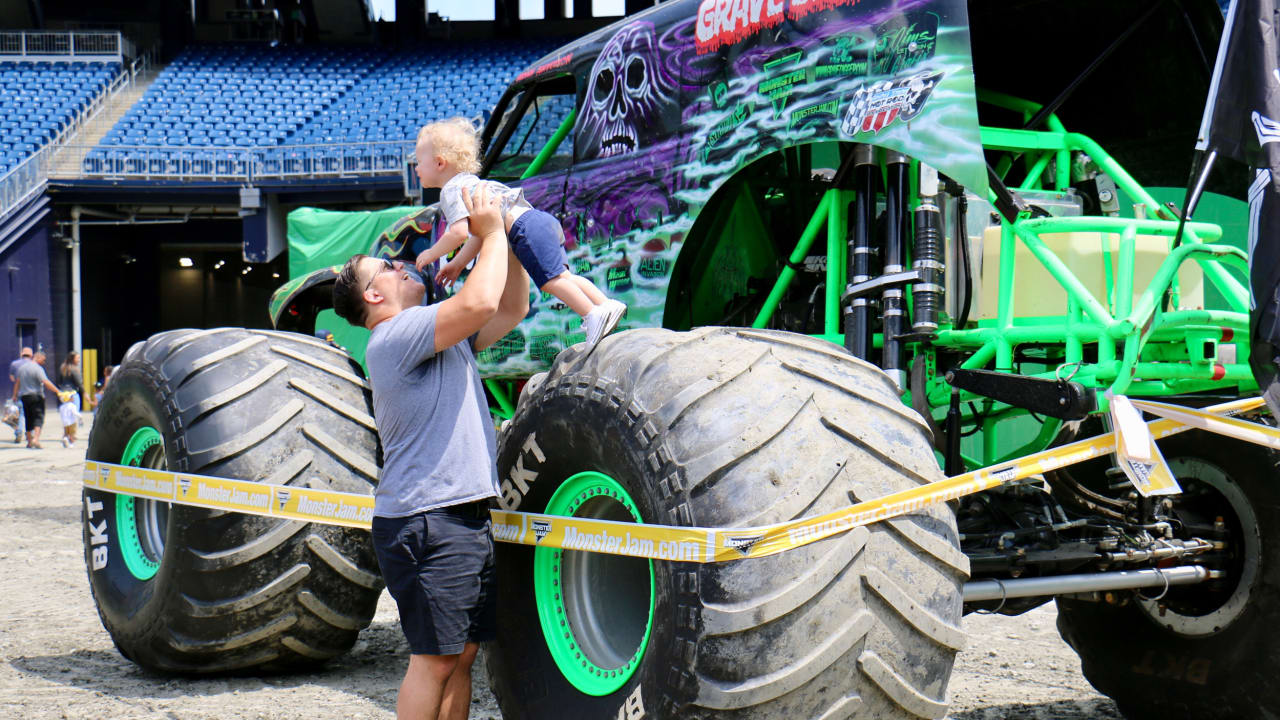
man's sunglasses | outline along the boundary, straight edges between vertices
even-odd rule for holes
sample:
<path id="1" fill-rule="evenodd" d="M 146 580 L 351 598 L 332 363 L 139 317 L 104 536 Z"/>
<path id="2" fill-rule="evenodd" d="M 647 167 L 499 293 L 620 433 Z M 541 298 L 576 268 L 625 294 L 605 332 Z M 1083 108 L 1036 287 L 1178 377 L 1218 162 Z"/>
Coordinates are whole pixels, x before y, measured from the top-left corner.
<path id="1" fill-rule="evenodd" d="M 394 263 L 390 260 L 382 257 L 381 262 L 382 264 L 370 278 L 364 290 L 365 293 L 369 290 L 374 279 L 381 273 L 385 271 L 395 271 L 396 267 Z"/>

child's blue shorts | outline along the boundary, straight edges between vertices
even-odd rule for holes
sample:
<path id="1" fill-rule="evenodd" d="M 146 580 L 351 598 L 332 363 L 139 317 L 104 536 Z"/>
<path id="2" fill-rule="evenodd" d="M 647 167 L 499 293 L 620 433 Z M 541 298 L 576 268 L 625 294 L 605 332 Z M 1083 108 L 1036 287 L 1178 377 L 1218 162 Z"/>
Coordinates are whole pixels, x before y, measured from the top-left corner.
<path id="1" fill-rule="evenodd" d="M 560 222 L 551 214 L 535 209 L 529 209 L 514 221 L 508 239 L 514 254 L 528 273 L 535 286 L 539 288 L 568 269 L 566 252 L 563 247 L 564 237 Z"/>

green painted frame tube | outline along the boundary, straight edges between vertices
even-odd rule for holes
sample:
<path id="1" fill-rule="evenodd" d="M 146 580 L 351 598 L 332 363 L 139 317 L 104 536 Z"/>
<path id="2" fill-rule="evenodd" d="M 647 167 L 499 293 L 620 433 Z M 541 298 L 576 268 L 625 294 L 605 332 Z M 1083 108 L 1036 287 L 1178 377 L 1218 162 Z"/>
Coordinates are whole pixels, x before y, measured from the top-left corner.
<path id="1" fill-rule="evenodd" d="M 1016 251 L 1015 225 L 1002 223 L 1001 231 L 1000 278 L 998 289 L 997 310 L 997 326 L 1001 332 L 996 339 L 996 370 L 1012 370 L 1013 344 L 1009 341 L 1007 333 L 1013 326 L 1014 316 L 1013 302 L 1014 302 Z"/>
<path id="2" fill-rule="evenodd" d="M 1051 150 L 1060 152 L 1083 151 L 1130 196 L 1144 205 L 1153 216 L 1169 216 L 1169 211 L 1160 205 L 1117 161 L 1092 139 L 1083 134 L 1060 131 L 1034 131 L 985 127 L 980 128 L 983 145 L 989 149 L 1014 151 Z M 1198 259 L 1208 280 L 1219 290 L 1233 310 L 1248 311 L 1248 289 L 1221 266 L 1204 259 Z M 1193 244 L 1204 242 L 1200 235 L 1214 225 L 1188 222 L 1182 238 L 1188 243 Z M 1114 220 L 1120 222 L 1133 222 L 1126 219 L 1114 218 L 1096 218 Z M 1221 237 L 1219 230 L 1209 240 Z"/>
<path id="3" fill-rule="evenodd" d="M 1023 112 L 1025 120 L 1029 120 L 1032 116 L 1043 108 L 1042 104 L 997 91 L 984 89 L 976 90 L 977 99 L 981 102 L 1011 110 Z M 1049 129 L 1054 131 L 1065 132 L 1065 127 L 1056 114 L 1051 113 L 1046 119 L 1046 124 Z"/>
<path id="4" fill-rule="evenodd" d="M 1118 324 L 1112 328 L 1112 334 L 1126 334 L 1136 327 L 1143 327 L 1156 309 L 1157 304 L 1165 289 L 1170 286 L 1181 264 L 1190 256 L 1206 255 L 1228 263 L 1247 272 L 1247 258 L 1242 250 L 1231 246 L 1207 244 L 1181 245 L 1171 252 L 1162 262 L 1132 312 Z"/>
<path id="5" fill-rule="evenodd" d="M 555 152 L 563 140 L 569 133 L 576 119 L 577 110 L 575 106 L 542 148 L 521 176 L 521 179 L 529 178 L 539 173 L 545 164 Z"/>
<path id="6" fill-rule="evenodd" d="M 829 190 L 830 200 L 826 203 L 827 217 L 827 256 L 825 294 L 824 335 L 837 335 L 842 334 L 840 308 L 840 297 L 846 283 L 847 267 L 847 213 L 848 199 L 845 192 L 838 190 Z"/>
<path id="7" fill-rule="evenodd" d="M 1049 163 L 1055 156 L 1054 152 L 1045 151 L 1041 153 L 1036 162 L 1031 166 L 1025 179 L 1018 189 L 1025 190 L 1033 190 L 1041 188 L 1040 178 L 1045 171 Z"/>
<path id="8" fill-rule="evenodd" d="M 827 219 L 828 206 L 833 202 L 834 190 L 827 190 L 823 195 L 790 257 L 787 265 L 783 267 L 776 282 L 752 325 L 753 328 L 765 328 L 796 273 L 793 267 L 803 261 L 819 231 Z"/>
<path id="9" fill-rule="evenodd" d="M 1113 306 L 1115 317 L 1128 317 L 1132 309 L 1134 287 L 1135 259 L 1137 233 L 1135 225 L 1129 224 L 1121 234 L 1119 249 L 1117 275 L 1115 283 Z"/>
<path id="10" fill-rule="evenodd" d="M 1081 313 L 1078 301 L 1073 297 L 1068 297 L 1068 309 L 1066 322 L 1065 353 L 1065 359 L 1068 364 L 1083 362 L 1083 343 L 1080 335 L 1078 335 Z"/>

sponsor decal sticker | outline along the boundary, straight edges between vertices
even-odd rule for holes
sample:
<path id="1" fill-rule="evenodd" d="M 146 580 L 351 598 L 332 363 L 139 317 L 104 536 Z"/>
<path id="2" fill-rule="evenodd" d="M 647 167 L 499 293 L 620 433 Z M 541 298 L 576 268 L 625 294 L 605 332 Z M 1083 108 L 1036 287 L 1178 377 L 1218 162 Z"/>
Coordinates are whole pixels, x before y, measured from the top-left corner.
<path id="1" fill-rule="evenodd" d="M 931 94 L 943 77 L 943 72 L 920 72 L 904 78 L 881 81 L 860 86 L 855 92 L 848 108 L 841 128 L 844 134 L 852 136 L 861 133 L 878 133 L 896 121 L 909 122 L 921 112 Z"/>
<path id="2" fill-rule="evenodd" d="M 539 542 L 547 536 L 552 531 L 552 524 L 550 521 L 542 520 L 533 520 L 531 525 L 536 538 L 536 542 Z"/>
<path id="3" fill-rule="evenodd" d="M 730 536 L 725 538 L 725 546 L 735 549 L 745 557 L 750 554 L 751 550 L 765 536 L 761 535 L 741 536 Z"/>

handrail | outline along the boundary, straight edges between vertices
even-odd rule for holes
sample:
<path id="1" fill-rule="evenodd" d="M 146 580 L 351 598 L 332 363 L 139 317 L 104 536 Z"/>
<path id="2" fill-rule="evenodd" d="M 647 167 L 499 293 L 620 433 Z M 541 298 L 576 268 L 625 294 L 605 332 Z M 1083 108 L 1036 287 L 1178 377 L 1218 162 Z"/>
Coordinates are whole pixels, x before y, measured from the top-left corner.
<path id="1" fill-rule="evenodd" d="M 122 68 L 107 84 L 102 91 L 90 98 L 84 107 L 73 114 L 57 135 L 18 165 L 0 177 L 0 220 L 4 219 L 38 192 L 43 191 L 48 179 L 52 158 L 66 147 L 69 140 L 77 135 L 81 129 L 104 109 L 108 102 L 133 83 L 136 74 L 130 69 Z M 137 66 L 139 60 L 135 59 L 133 66 Z M 150 61 L 142 60 L 144 65 Z"/>
<path id="2" fill-rule="evenodd" d="M 79 171 L 72 179 L 135 179 L 162 181 L 202 180 L 252 183 L 257 180 L 353 177 L 370 177 L 402 174 L 406 158 L 413 152 L 414 139 L 397 141 L 355 142 L 324 144 L 252 146 L 147 146 L 97 145 L 87 149 Z"/>
<path id="3" fill-rule="evenodd" d="M 58 61 L 70 61 L 88 58 L 113 60 L 119 62 L 124 60 L 125 41 L 120 31 L 7 31 L 0 33 L 0 60 L 11 61 L 30 61 L 35 60 Z"/>

